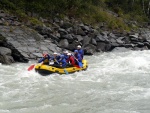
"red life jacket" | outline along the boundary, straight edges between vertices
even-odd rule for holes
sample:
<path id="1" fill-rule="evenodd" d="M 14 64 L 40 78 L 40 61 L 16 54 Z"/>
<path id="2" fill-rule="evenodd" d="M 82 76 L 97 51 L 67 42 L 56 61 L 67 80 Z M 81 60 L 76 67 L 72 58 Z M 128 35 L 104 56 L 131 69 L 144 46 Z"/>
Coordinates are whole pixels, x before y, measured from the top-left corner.
<path id="1" fill-rule="evenodd" d="M 71 63 L 71 65 L 75 65 L 75 60 L 73 56 L 69 56 L 68 60 L 66 61 L 69 62 Z"/>

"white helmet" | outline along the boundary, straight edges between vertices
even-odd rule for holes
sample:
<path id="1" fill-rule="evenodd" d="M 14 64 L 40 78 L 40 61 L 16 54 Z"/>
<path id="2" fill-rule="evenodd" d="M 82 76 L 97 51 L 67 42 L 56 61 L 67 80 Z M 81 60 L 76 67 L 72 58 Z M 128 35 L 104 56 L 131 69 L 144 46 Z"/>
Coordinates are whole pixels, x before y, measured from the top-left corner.
<path id="1" fill-rule="evenodd" d="M 68 54 L 69 52 L 68 51 L 64 51 L 64 53 Z"/>
<path id="2" fill-rule="evenodd" d="M 81 46 L 79 45 L 76 47 L 81 48 Z"/>
<path id="3" fill-rule="evenodd" d="M 66 54 L 69 56 L 72 54 L 70 53 Z"/>
<path id="4" fill-rule="evenodd" d="M 57 55 L 59 53 L 54 52 L 53 54 Z"/>

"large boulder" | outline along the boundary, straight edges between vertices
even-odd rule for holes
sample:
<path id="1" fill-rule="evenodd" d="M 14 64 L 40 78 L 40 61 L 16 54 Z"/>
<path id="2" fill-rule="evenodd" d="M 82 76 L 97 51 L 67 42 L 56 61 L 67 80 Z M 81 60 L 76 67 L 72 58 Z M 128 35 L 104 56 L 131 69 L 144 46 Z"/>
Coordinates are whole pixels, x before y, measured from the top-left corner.
<path id="1" fill-rule="evenodd" d="M 112 47 L 110 43 L 109 44 L 102 42 L 98 42 L 97 45 L 97 52 L 104 51 L 105 52 L 106 51 L 110 51 Z"/>
<path id="2" fill-rule="evenodd" d="M 60 39 L 59 46 L 63 48 L 67 48 L 69 44 L 68 40 L 66 39 L 62 39 L 61 41 Z"/>
<path id="3" fill-rule="evenodd" d="M 84 51 L 86 55 L 93 55 L 96 51 L 96 46 L 92 45 L 93 44 L 89 44 L 84 47 Z"/>
<path id="4" fill-rule="evenodd" d="M 14 62 L 14 60 L 12 56 L 11 55 L 12 51 L 9 49 L 5 47 L 0 47 L 0 63 L 5 64 L 10 64 Z"/>

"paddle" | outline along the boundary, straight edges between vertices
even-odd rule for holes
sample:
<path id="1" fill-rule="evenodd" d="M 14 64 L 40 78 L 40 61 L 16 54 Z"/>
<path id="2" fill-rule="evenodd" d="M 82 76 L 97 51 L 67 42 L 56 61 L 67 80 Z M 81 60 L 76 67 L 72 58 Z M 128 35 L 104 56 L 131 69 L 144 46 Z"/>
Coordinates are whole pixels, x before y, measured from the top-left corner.
<path id="1" fill-rule="evenodd" d="M 34 68 L 35 64 L 32 64 L 28 69 L 28 71 L 30 71 Z"/>
<path id="2" fill-rule="evenodd" d="M 68 75 L 68 71 L 64 68 L 64 73 L 65 71 L 66 75 Z M 59 64 L 59 61 L 58 63 L 57 59 L 54 60 Z"/>
<path id="3" fill-rule="evenodd" d="M 81 61 L 80 63 L 77 58 L 76 60 L 76 57 L 72 54 L 76 61 L 77 61 L 80 68 L 84 66 L 83 65 Z"/>

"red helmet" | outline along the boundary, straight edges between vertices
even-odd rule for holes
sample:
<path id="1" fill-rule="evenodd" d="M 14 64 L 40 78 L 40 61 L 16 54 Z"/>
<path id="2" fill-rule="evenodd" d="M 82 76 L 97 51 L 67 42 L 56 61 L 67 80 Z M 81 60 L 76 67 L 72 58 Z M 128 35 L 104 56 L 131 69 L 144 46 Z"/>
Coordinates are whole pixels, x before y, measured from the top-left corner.
<path id="1" fill-rule="evenodd" d="M 45 57 L 49 54 L 43 54 L 43 57 Z"/>

